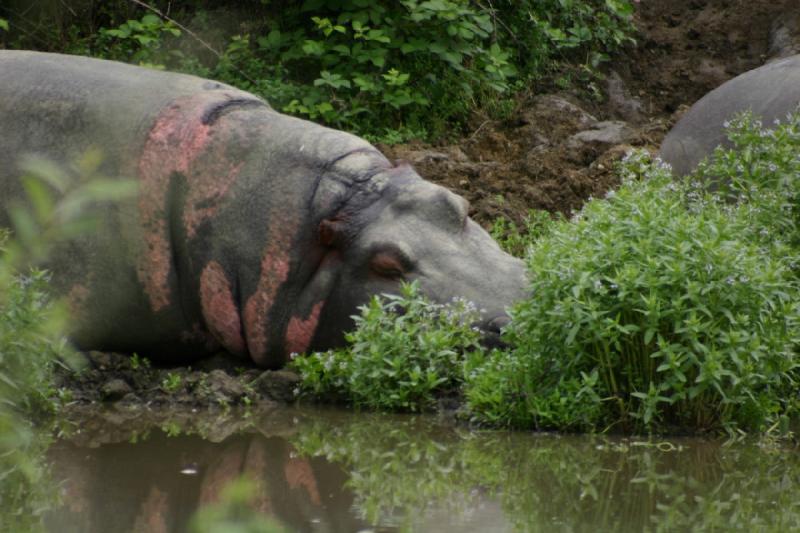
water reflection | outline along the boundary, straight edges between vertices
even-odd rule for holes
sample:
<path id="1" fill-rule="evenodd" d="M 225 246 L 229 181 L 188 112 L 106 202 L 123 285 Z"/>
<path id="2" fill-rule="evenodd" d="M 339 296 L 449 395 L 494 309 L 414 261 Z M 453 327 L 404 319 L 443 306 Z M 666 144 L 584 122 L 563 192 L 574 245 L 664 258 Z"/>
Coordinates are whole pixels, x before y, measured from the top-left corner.
<path id="1" fill-rule="evenodd" d="M 395 531 L 590 531 L 763 530 L 795 530 L 800 527 L 800 461 L 795 451 L 759 448 L 753 445 L 722 446 L 719 442 L 683 439 L 661 444 L 587 437 L 470 431 L 429 418 L 341 413 L 334 411 L 291 411 L 257 420 L 248 430 L 212 442 L 195 435 L 170 436 L 158 430 L 136 443 L 118 442 L 95 447 L 91 440 L 60 443 L 50 451 L 56 477 L 63 480 L 63 507 L 46 518 L 50 531 L 67 532 L 184 531 L 197 508 L 217 500 L 223 486 L 244 474 L 253 481 L 253 506 L 295 531 Z"/>

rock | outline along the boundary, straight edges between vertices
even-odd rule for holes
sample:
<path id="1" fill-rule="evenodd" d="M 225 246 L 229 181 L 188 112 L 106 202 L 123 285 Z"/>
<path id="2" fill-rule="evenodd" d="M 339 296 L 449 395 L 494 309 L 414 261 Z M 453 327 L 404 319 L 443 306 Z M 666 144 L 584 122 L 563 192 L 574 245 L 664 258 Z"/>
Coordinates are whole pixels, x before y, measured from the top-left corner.
<path id="1" fill-rule="evenodd" d="M 300 376 L 293 372 L 285 370 L 279 370 L 275 371 L 265 371 L 255 380 L 251 384 L 256 391 L 261 395 L 280 402 L 290 403 L 294 401 L 295 397 L 295 390 L 298 386 L 300 382 Z"/>
<path id="2" fill-rule="evenodd" d="M 769 37 L 769 45 L 767 54 L 771 61 L 800 53 L 800 13 L 786 13 L 772 22 L 770 30 Z"/>
<path id="3" fill-rule="evenodd" d="M 642 122 L 643 105 L 640 99 L 631 95 L 623 80 L 617 72 L 611 71 L 606 79 L 607 83 L 608 105 L 611 111 L 629 122 L 638 123 Z"/>
<path id="4" fill-rule="evenodd" d="M 127 395 L 132 392 L 132 389 L 128 383 L 122 379 L 116 378 L 108 381 L 102 386 L 101 390 L 103 398 L 112 401 L 120 400 Z"/>
<path id="5" fill-rule="evenodd" d="M 209 391 L 218 401 L 231 402 L 244 396 L 245 392 L 243 385 L 235 378 L 231 376 L 221 369 L 216 369 L 209 373 L 206 381 Z"/>
<path id="6" fill-rule="evenodd" d="M 106 369 L 112 367 L 112 354 L 106 352 L 94 351 L 90 351 L 85 354 L 94 368 L 102 369 Z"/>
<path id="7" fill-rule="evenodd" d="M 572 123 L 579 129 L 587 128 L 598 121 L 595 117 L 575 104 L 557 95 L 550 94 L 538 96 L 534 101 L 534 105 L 532 110 L 533 116 L 525 116 L 529 113 L 523 113 L 523 119 L 530 124 L 534 124 L 544 116 L 555 113 L 561 117 L 562 121 L 568 121 Z"/>
<path id="8" fill-rule="evenodd" d="M 140 405 L 143 401 L 133 392 L 131 392 L 126 394 L 117 402 L 117 406 L 122 406 L 130 408 L 134 408 Z"/>
<path id="9" fill-rule="evenodd" d="M 626 122 L 620 121 L 603 121 L 595 123 L 592 128 L 577 133 L 568 140 L 568 146 L 574 149 L 578 149 L 587 145 L 591 145 L 596 148 L 606 149 L 615 145 L 629 143 L 635 138 L 635 132 Z"/>

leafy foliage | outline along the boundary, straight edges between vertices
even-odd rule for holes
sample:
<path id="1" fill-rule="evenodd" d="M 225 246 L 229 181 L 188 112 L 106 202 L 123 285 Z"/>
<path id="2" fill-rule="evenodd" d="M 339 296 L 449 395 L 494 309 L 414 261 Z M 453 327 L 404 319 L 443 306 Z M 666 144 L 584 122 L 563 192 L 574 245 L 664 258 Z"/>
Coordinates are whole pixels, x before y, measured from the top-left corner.
<path id="1" fill-rule="evenodd" d="M 736 202 L 709 193 L 702 181 L 676 182 L 667 169 L 639 155 L 629 159 L 623 171 L 626 183 L 607 200 L 590 202 L 573 222 L 560 223 L 549 236 L 539 240 L 528 259 L 534 297 L 514 309 L 510 339 L 517 349 L 495 358 L 472 375 L 466 390 L 471 410 L 479 420 L 516 426 L 567 429 L 603 429 L 614 426 L 630 430 L 703 429 L 719 428 L 762 431 L 775 423 L 787 428 L 786 414 L 796 414 L 798 287 L 796 275 L 797 249 L 775 239 L 774 235 L 796 235 L 797 153 L 800 146 L 796 119 L 773 134 L 764 132 L 744 119 L 731 137 L 739 144 L 736 151 L 720 151 L 701 174 L 731 180 L 731 190 L 738 194 Z"/>
<path id="2" fill-rule="evenodd" d="M 630 0 L 558 0 L 484 3 L 471 0 L 411 0 L 367 2 L 363 0 L 307 1 L 274 0 L 257 4 L 221 3 L 230 13 L 218 21 L 219 11 L 191 4 L 179 8 L 156 0 L 155 5 L 169 10 L 171 19 L 190 21 L 191 31 L 149 11 L 142 14 L 124 2 L 110 3 L 86 14 L 65 10 L 61 25 L 43 24 L 40 32 L 14 34 L 13 47 L 54 49 L 187 72 L 221 80 L 260 95 L 278 109 L 386 141 L 416 137 L 442 137 L 464 126 L 475 109 L 497 110 L 509 107 L 500 101 L 510 98 L 512 92 L 564 65 L 578 65 L 585 78 L 616 49 L 633 39 Z M 222 22 L 229 16 L 238 21 L 227 30 Z M 49 35 L 59 27 L 67 28 L 68 35 Z"/>
<path id="3" fill-rule="evenodd" d="M 800 119 L 793 115 L 788 123 L 768 132 L 745 117 L 735 122 L 731 135 L 737 149 L 717 152 L 712 160 L 687 180 L 677 181 L 663 164 L 637 152 L 622 166 L 623 186 L 605 199 L 590 201 L 572 221 L 530 217 L 526 237 L 514 227 L 509 243 L 527 251 L 532 297 L 515 306 L 506 339 L 513 348 L 484 355 L 465 327 L 469 319 L 438 322 L 420 301 L 401 317 L 394 312 L 393 301 L 408 306 L 411 300 L 372 301 L 361 313 L 347 349 L 296 359 L 307 389 L 319 394 L 332 391 L 355 404 L 384 409 L 419 409 L 432 405 L 434 395 L 461 386 L 471 419 L 486 424 L 540 429 L 646 431 L 788 431 L 790 419 L 798 416 L 798 277 L 798 199 L 800 195 Z M 426 336 L 437 328 L 435 350 Z M 706 181 L 715 179 L 717 193 L 711 193 Z M 430 373 L 443 353 L 447 362 Z M 407 291 L 403 298 L 418 298 Z"/>
<path id="4" fill-rule="evenodd" d="M 165 38 L 181 36 L 181 32 L 174 24 L 167 20 L 163 20 L 155 14 L 149 13 L 142 16 L 140 20 L 128 20 L 117 27 L 112 29 L 103 28 L 99 30 L 94 46 L 98 49 L 104 50 L 107 58 L 163 68 L 159 63 L 165 54 Z"/>
<path id="5" fill-rule="evenodd" d="M 87 206 L 96 202 L 116 199 L 131 193 L 132 185 L 126 182 L 109 182 L 94 175 L 100 161 L 96 154 L 89 154 L 75 165 L 84 180 L 71 180 L 69 175 L 45 161 L 29 161 L 22 179 L 27 196 L 27 204 L 13 203 L 7 209 L 14 231 L 13 236 L 0 227 L 0 503 L 0 522 L 13 530 L 28 531 L 40 528 L 42 514 L 55 500 L 55 487 L 51 486 L 42 457 L 49 441 L 40 426 L 57 409 L 57 393 L 54 389 L 54 365 L 70 363 L 73 359 L 62 336 L 64 309 L 49 296 L 49 275 L 42 270 L 24 266 L 43 260 L 52 248 L 65 238 L 73 237 L 93 226 L 86 212 Z"/>
<path id="6" fill-rule="evenodd" d="M 490 235 L 496 240 L 503 250 L 510 254 L 521 258 L 525 256 L 529 247 L 536 241 L 549 233 L 553 226 L 554 218 L 547 211 L 531 209 L 523 219 L 521 228 L 512 221 L 502 217 L 495 219 L 490 229 Z"/>
<path id="7" fill-rule="evenodd" d="M 292 367 L 302 375 L 304 391 L 317 396 L 334 397 L 373 409 L 419 411 L 431 407 L 439 396 L 456 391 L 461 384 L 464 365 L 474 365 L 470 353 L 480 358 L 479 333 L 470 325 L 479 317 L 472 304 L 459 300 L 446 305 L 435 304 L 420 295 L 417 283 L 402 286 L 400 295 L 374 296 L 369 303 L 361 308 L 361 314 L 355 318 L 356 330 L 345 336 L 349 344 L 347 348 L 293 358 Z"/>

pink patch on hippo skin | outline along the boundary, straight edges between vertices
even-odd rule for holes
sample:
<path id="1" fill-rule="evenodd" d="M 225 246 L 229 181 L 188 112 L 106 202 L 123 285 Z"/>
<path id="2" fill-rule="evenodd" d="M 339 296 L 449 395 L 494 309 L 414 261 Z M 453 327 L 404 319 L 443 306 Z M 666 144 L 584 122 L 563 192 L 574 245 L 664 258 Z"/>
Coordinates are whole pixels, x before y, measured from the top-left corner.
<path id="1" fill-rule="evenodd" d="M 315 304 L 312 309 L 307 318 L 303 318 L 295 316 L 290 319 L 287 329 L 285 344 L 287 357 L 294 353 L 300 354 L 307 351 L 318 325 L 320 312 L 324 305 L 325 301 L 320 301 Z"/>
<path id="2" fill-rule="evenodd" d="M 170 304 L 169 274 L 171 267 L 171 254 L 167 223 L 168 213 L 167 198 L 170 178 L 175 172 L 185 176 L 187 191 L 183 213 L 183 222 L 188 238 L 195 236 L 198 225 L 213 216 L 240 172 L 243 163 L 231 161 L 226 157 L 226 140 L 229 136 L 230 124 L 223 121 L 210 125 L 203 123 L 203 118 L 209 108 L 234 97 L 225 93 L 213 92 L 193 95 L 177 99 L 160 113 L 149 133 L 139 161 L 140 192 L 138 205 L 141 223 L 144 233 L 144 252 L 137 266 L 137 274 L 149 298 L 153 311 L 159 311 Z"/>
<path id="3" fill-rule="evenodd" d="M 240 355 L 245 353 L 246 348 L 241 329 L 241 319 L 239 311 L 234 300 L 230 283 L 221 265 L 215 261 L 210 261 L 203 270 L 200 277 L 200 295 L 202 312 L 208 328 L 214 337 L 230 352 Z"/>
<path id="4" fill-rule="evenodd" d="M 255 363 L 267 365 L 267 351 L 269 343 L 268 327 L 266 319 L 275 301 L 278 289 L 288 279 L 289 265 L 288 256 L 282 257 L 272 257 L 266 256 L 262 259 L 261 274 L 257 290 L 247 301 L 244 311 L 244 322 L 247 335 L 248 350 Z"/>
<path id="5" fill-rule="evenodd" d="M 262 256 L 259 280 L 256 290 L 247 300 L 244 310 L 244 321 L 248 350 L 252 359 L 259 365 L 268 366 L 269 361 L 267 352 L 270 342 L 268 328 L 267 317 L 275 302 L 278 290 L 289 277 L 289 251 L 294 233 L 292 224 L 284 224 L 278 219 L 272 221 L 266 242 L 268 246 Z"/>

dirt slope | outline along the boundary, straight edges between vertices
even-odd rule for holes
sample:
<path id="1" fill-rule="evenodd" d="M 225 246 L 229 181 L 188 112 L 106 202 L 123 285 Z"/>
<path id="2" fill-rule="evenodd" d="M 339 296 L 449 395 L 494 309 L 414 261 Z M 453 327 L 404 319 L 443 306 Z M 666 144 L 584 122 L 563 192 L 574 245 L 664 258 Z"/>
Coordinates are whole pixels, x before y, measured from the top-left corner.
<path id="1" fill-rule="evenodd" d="M 451 188 L 472 202 L 472 215 L 486 225 L 501 214 L 518 222 L 530 208 L 569 213 L 590 196 L 600 196 L 617 183 L 611 168 L 630 146 L 644 146 L 654 150 L 681 112 L 703 95 L 730 78 L 780 56 L 800 52 L 800 0 L 642 0 L 636 4 L 637 45 L 620 54 L 604 67 L 604 79 L 599 82 L 605 98 L 598 103 L 576 90 L 554 94 L 537 94 L 522 100 L 510 121 L 477 121 L 474 133 L 452 145 L 432 146 L 417 144 L 382 147 L 391 157 L 412 162 L 424 177 Z"/>

